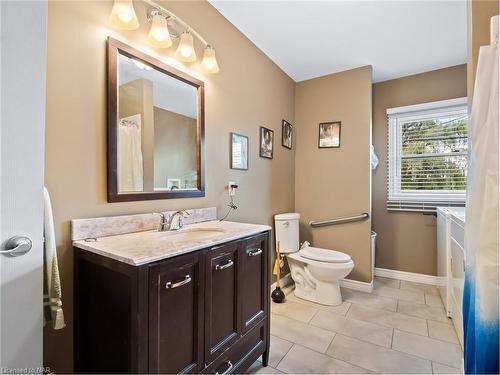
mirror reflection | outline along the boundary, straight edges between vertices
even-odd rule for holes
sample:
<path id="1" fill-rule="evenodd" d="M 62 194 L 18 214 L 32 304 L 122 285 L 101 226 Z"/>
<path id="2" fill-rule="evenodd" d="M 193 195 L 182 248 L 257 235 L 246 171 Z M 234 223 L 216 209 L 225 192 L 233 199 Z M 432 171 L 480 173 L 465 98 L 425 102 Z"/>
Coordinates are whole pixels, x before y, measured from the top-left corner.
<path id="1" fill-rule="evenodd" d="M 117 180 L 119 193 L 168 191 L 179 190 L 196 190 L 198 186 L 197 144 L 198 120 L 198 92 L 197 88 L 138 60 L 119 53 L 118 64 L 118 85 Z"/>

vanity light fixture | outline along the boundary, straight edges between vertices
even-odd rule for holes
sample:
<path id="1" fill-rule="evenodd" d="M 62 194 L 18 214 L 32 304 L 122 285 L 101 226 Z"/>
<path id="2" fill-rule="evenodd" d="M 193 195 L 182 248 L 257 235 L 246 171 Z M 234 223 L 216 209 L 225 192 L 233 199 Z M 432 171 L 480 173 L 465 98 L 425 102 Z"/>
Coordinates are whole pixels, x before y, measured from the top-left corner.
<path id="1" fill-rule="evenodd" d="M 152 46 L 160 48 L 167 48 L 171 47 L 173 43 L 172 39 L 179 41 L 175 54 L 176 59 L 183 62 L 194 62 L 197 58 L 194 46 L 194 40 L 196 39 L 205 47 L 201 64 L 201 69 L 204 74 L 214 74 L 219 72 L 219 68 L 214 48 L 197 32 L 193 29 L 184 21 L 173 13 L 151 0 L 141 0 L 145 3 L 152 7 L 147 12 L 147 18 L 151 25 L 147 38 L 148 41 Z M 110 22 L 114 27 L 127 30 L 133 30 L 139 28 L 139 22 L 134 9 L 132 0 L 114 0 L 114 4 L 110 16 Z"/>
<path id="2" fill-rule="evenodd" d="M 176 58 L 180 61 L 187 62 L 191 62 L 196 61 L 196 53 L 194 49 L 194 42 L 192 34 L 188 31 L 183 32 L 180 36 L 180 39 L 178 47 L 176 51 Z"/>
<path id="3" fill-rule="evenodd" d="M 219 71 L 219 67 L 216 58 L 215 50 L 212 46 L 208 45 L 207 45 L 204 51 L 204 52 L 201 64 L 201 68 L 204 73 L 213 74 L 217 73 Z"/>
<path id="4" fill-rule="evenodd" d="M 156 47 L 163 48 L 167 48 L 171 46 L 172 42 L 168 28 L 167 17 L 169 16 L 166 16 L 157 10 L 151 12 L 150 20 L 152 24 L 148 36 L 148 42 L 152 45 Z"/>
<path id="5" fill-rule="evenodd" d="M 139 22 L 134 9 L 132 0 L 114 0 L 114 2 L 110 17 L 110 22 L 114 27 L 126 30 L 136 30 L 139 26 Z"/>

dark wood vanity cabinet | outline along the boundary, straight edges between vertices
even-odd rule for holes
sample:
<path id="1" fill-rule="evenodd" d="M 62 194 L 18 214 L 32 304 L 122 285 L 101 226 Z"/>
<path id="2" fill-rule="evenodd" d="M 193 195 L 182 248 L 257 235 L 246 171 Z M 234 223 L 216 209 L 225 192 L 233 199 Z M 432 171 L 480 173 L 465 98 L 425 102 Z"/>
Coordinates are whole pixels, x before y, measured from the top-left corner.
<path id="1" fill-rule="evenodd" d="M 267 365 L 269 350 L 269 309 L 270 301 L 269 288 L 270 266 L 269 231 L 259 234 L 150 264 L 134 266 L 76 248 L 75 263 L 75 371 L 90 373 L 114 372 L 129 373 L 240 373 L 245 371 L 259 356 L 263 355 L 263 363 Z"/>

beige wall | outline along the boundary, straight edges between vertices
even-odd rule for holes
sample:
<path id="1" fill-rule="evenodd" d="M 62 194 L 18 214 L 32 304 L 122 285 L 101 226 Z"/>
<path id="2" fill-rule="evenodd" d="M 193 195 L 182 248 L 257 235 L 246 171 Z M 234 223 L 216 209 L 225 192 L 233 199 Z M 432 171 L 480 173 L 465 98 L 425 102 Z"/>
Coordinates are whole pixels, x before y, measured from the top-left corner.
<path id="1" fill-rule="evenodd" d="M 295 111 L 297 148 L 296 152 L 295 207 L 296 211 L 301 213 L 301 241 L 308 240 L 315 246 L 338 250 L 350 254 L 356 265 L 349 278 L 366 282 L 371 282 L 370 251 L 370 220 L 359 222 L 313 229 L 307 223 L 312 220 L 322 220 L 338 217 L 355 215 L 365 212 L 370 213 L 371 178 L 369 148 L 371 139 L 372 71 L 371 66 L 364 67 L 301 82 L 296 85 Z M 318 149 L 318 123 L 331 121 L 341 121 L 341 148 Z"/>
<path id="2" fill-rule="evenodd" d="M 166 188 L 168 178 L 180 178 L 183 185 L 185 180 L 191 183 L 189 186 L 196 187 L 197 177 L 196 143 L 197 123 L 196 119 L 163 109 L 158 107 L 154 107 L 154 127 L 155 131 L 154 160 L 154 174 L 155 188 Z"/>
<path id="3" fill-rule="evenodd" d="M 217 50 L 221 71 L 218 75 L 203 77 L 198 71 L 196 62 L 189 71 L 206 81 L 206 197 L 202 198 L 107 204 L 106 194 L 106 37 L 110 35 L 170 63 L 173 49 L 163 52 L 150 49 L 145 42 L 148 30 L 143 3 L 136 3 L 136 10 L 142 25 L 140 30 L 119 32 L 108 29 L 108 19 L 112 1 L 50 1 L 49 6 L 46 135 L 46 183 L 52 198 L 63 291 L 63 298 L 67 327 L 59 331 L 45 330 L 44 349 L 45 364 L 57 372 L 72 372 L 73 288 L 73 256 L 69 232 L 71 219 L 76 218 L 159 211 L 172 209 L 217 206 L 220 214 L 225 212 L 228 195 L 223 185 L 229 180 L 236 181 L 239 186 L 236 198 L 238 210 L 229 217 L 233 220 L 271 224 L 273 214 L 294 210 L 294 153 L 275 142 L 274 160 L 258 158 L 259 125 L 273 128 L 279 140 L 282 118 L 294 122 L 294 82 L 285 74 L 211 6 L 206 2 L 169 2 L 164 4 L 198 30 Z M 250 167 L 248 171 L 229 170 L 229 134 L 231 130 L 249 136 Z"/>
<path id="4" fill-rule="evenodd" d="M 471 103 L 473 92 L 478 59 L 479 51 L 480 46 L 490 44 L 490 18 L 499 14 L 500 0 L 468 0 L 468 45 L 469 51 L 468 76 L 468 91 L 469 103 Z"/>
<path id="5" fill-rule="evenodd" d="M 373 176 L 373 228 L 378 233 L 376 249 L 376 267 L 433 275 L 436 275 L 436 217 L 417 213 L 390 212 L 386 211 L 387 189 L 387 126 L 386 109 L 390 108 L 467 96 L 467 81 L 466 64 L 448 68 L 373 84 L 373 143 L 380 163 Z"/>

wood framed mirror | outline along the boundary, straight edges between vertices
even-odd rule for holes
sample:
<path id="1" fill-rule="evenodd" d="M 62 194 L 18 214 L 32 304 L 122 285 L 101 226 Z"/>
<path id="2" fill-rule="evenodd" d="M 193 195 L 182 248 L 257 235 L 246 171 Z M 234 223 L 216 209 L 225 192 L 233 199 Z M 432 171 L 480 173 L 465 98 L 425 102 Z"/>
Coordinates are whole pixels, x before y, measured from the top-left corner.
<path id="1" fill-rule="evenodd" d="M 203 82 L 117 40 L 108 37 L 107 57 L 108 61 L 107 153 L 108 161 L 108 202 L 116 202 L 195 197 L 205 196 L 204 155 L 204 86 Z"/>

